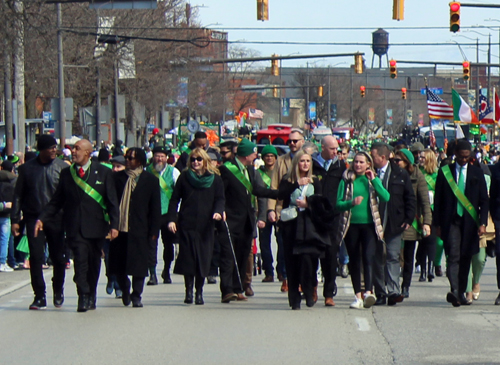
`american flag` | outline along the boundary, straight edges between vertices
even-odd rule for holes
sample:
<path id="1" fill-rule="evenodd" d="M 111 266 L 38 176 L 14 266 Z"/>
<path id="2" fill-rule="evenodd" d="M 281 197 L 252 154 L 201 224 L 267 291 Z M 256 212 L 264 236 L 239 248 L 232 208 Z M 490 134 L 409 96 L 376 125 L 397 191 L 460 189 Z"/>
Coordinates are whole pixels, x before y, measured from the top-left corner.
<path id="1" fill-rule="evenodd" d="M 249 111 L 249 116 L 250 118 L 263 119 L 264 115 L 264 114 L 261 110 L 257 109 L 250 108 Z"/>
<path id="2" fill-rule="evenodd" d="M 427 101 L 429 117 L 436 119 L 445 119 L 449 118 L 453 119 L 454 115 L 453 112 L 453 108 L 450 106 L 426 87 Z"/>

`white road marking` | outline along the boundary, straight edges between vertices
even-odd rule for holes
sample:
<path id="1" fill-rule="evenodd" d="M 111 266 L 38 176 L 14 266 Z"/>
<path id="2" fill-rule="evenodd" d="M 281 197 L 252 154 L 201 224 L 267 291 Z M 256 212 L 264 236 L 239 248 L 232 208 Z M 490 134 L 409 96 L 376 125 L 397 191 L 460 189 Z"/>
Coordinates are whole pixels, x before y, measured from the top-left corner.
<path id="1" fill-rule="evenodd" d="M 371 329 L 367 319 L 365 318 L 356 317 L 355 320 L 356 323 L 359 331 L 370 331 L 370 329 Z"/>
<path id="2" fill-rule="evenodd" d="M 346 284 L 343 285 L 344 294 L 353 294 L 353 289 L 352 285 Z"/>

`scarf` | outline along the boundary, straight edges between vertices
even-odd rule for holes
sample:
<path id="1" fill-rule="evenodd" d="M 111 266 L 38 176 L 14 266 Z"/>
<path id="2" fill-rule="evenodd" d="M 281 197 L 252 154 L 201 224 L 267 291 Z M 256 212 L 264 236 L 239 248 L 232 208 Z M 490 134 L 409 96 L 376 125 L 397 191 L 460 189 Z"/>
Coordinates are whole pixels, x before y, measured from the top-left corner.
<path id="1" fill-rule="evenodd" d="M 189 169 L 188 170 L 187 175 L 187 179 L 191 186 L 197 189 L 206 188 L 210 188 L 214 180 L 214 175 L 210 173 L 205 173 L 204 175 L 200 176 L 196 174 L 193 170 Z"/>
<path id="2" fill-rule="evenodd" d="M 137 184 L 138 178 L 143 171 L 142 167 L 132 170 L 125 170 L 126 174 L 128 175 L 128 179 L 125 186 L 120 203 L 119 209 L 120 211 L 120 216 L 119 231 L 124 232 L 128 232 L 129 226 L 128 218 L 129 216 L 129 209 L 131 193 L 133 192 Z"/>

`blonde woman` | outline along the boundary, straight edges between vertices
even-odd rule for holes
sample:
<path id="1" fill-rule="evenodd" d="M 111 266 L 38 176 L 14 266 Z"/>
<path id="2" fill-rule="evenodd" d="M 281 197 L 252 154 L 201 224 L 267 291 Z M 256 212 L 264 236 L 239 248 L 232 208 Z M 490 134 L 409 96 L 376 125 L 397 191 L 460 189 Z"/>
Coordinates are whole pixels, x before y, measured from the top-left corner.
<path id="1" fill-rule="evenodd" d="M 214 243 L 214 220 L 221 220 L 224 213 L 224 187 L 217 168 L 213 166 L 207 153 L 202 148 L 195 148 L 189 156 L 187 167 L 180 175 L 175 186 L 169 205 L 167 216 L 169 230 L 173 233 L 178 232 L 179 242 L 179 252 L 174 269 L 174 273 L 184 275 L 186 293 L 184 303 L 193 304 L 193 284 L 196 289 L 195 305 L 204 305 L 203 294 L 204 279 L 208 276 Z M 181 202 L 180 209 L 178 210 L 179 202 Z"/>

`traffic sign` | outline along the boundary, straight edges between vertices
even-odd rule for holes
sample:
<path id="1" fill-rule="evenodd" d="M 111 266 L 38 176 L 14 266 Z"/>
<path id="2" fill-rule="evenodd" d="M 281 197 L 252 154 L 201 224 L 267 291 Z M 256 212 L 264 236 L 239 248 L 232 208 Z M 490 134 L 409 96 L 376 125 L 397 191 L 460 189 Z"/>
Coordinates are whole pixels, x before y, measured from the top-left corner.
<path id="1" fill-rule="evenodd" d="M 442 95 L 443 93 L 443 89 L 441 88 L 429 88 L 430 91 L 437 95 Z M 421 88 L 421 93 L 422 95 L 426 95 L 426 90 L 425 88 Z"/>

